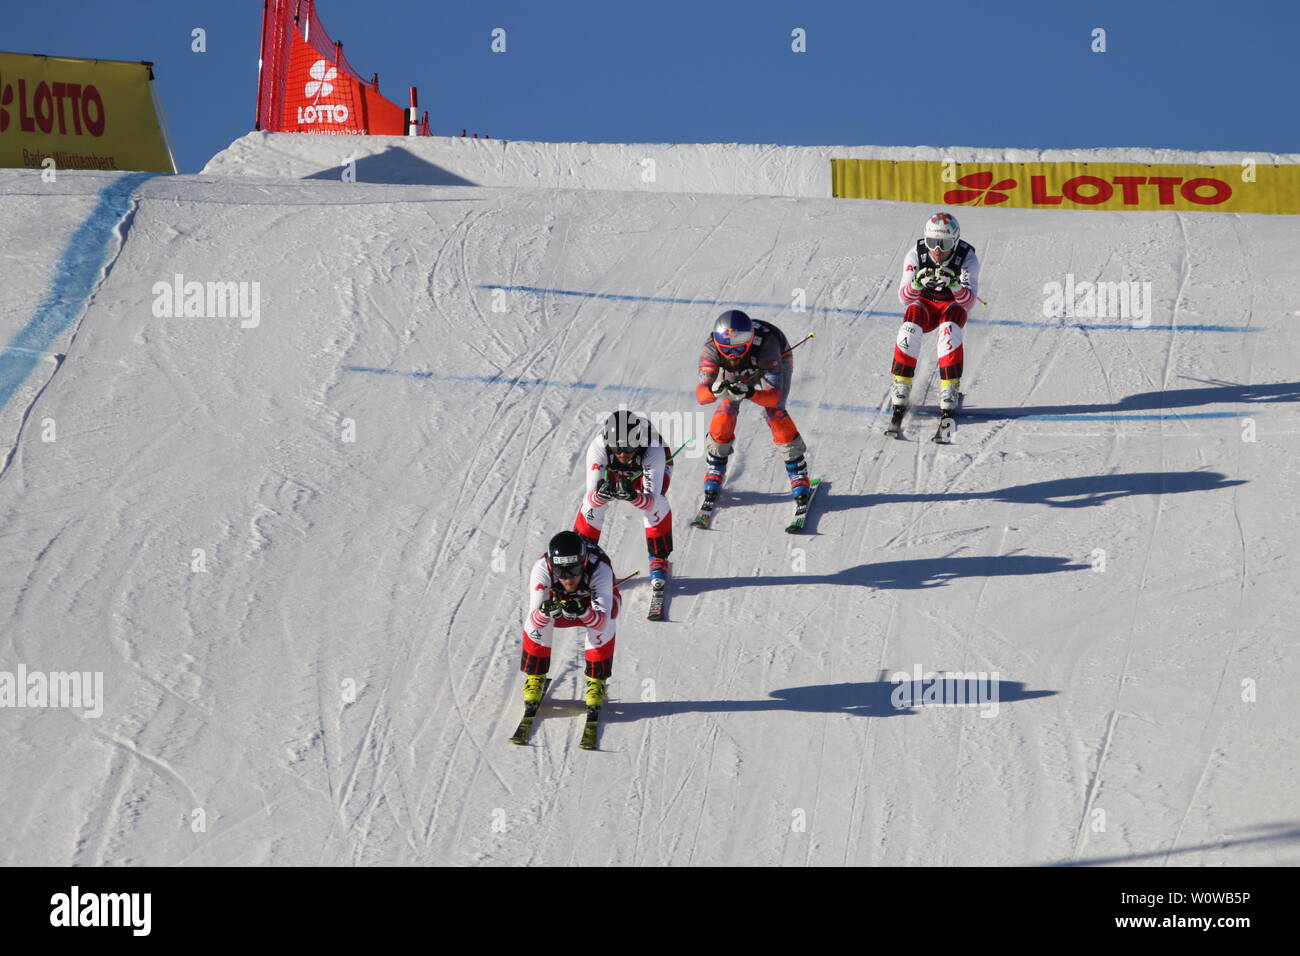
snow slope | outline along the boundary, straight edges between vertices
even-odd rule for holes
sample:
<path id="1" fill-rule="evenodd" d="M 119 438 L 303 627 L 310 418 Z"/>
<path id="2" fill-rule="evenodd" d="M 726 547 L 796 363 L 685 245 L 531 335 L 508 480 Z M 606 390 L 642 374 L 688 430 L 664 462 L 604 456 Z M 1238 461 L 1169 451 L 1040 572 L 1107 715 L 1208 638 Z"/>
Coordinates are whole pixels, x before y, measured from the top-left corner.
<path id="1" fill-rule="evenodd" d="M 1298 317 L 1293 217 L 967 209 L 960 218 L 984 260 L 984 299 L 967 332 L 968 417 L 949 448 L 926 441 L 934 418 L 912 418 L 906 443 L 882 439 L 880 408 L 900 309 L 893 284 L 925 210 L 906 204 L 744 195 L 485 186 L 385 185 L 233 174 L 218 158 L 202 175 L 149 179 L 101 240 L 107 273 L 28 370 L 0 355 L 0 385 L 22 373 L 1 413 L 3 550 L 0 554 L 0 670 L 102 671 L 106 701 L 97 720 L 68 709 L 0 707 L 0 812 L 6 864 L 1000 864 L 1100 862 L 1219 865 L 1297 862 L 1296 658 Z M 703 431 L 691 394 L 695 356 L 715 313 L 733 302 L 812 341 L 798 352 L 792 409 L 825 485 L 806 538 L 780 534 L 788 508 L 785 476 L 755 409 L 745 409 L 727 504 L 707 534 L 687 527 L 704 466 L 694 447 L 675 473 L 677 587 L 667 624 L 646 623 L 644 582 L 628 584 L 601 753 L 577 750 L 580 658 L 572 633 L 558 638 L 553 697 L 529 749 L 505 742 L 519 714 L 518 626 L 526 571 L 551 534 L 572 522 L 587 438 L 620 402 Z M 0 172 L 7 287 L 0 323 L 12 343 L 85 263 L 86 223 L 113 174 L 62 173 L 56 185 L 21 170 Z M 1043 316 L 1044 284 L 1085 279 L 1151 281 L 1153 325 Z M 260 283 L 260 320 L 155 317 L 153 285 L 185 280 Z M 998 707 L 893 707 L 893 671 L 988 672 Z M 608 521 L 606 539 L 620 574 L 646 568 L 638 522 L 624 509 Z M 917 381 L 920 402 L 936 401 L 931 339 Z M 455 170 L 465 181 L 487 182 L 486 167 Z M 794 289 L 806 290 L 809 312 L 790 311 Z"/>
<path id="2" fill-rule="evenodd" d="M 830 160 L 834 158 L 875 159 L 901 161 L 1012 162 L 1061 161 L 1224 164 L 1238 167 L 1246 158 L 1260 164 L 1300 164 L 1300 155 L 1223 151 L 1201 152 L 1138 148 L 1077 150 L 988 149 L 967 147 L 793 146 L 737 144 L 610 144 L 533 142 L 452 137 L 330 136 L 250 132 L 216 155 L 203 169 L 205 176 L 338 180 L 349 160 L 359 182 L 435 185 L 463 185 L 772 195 L 826 198 L 831 196 Z"/>

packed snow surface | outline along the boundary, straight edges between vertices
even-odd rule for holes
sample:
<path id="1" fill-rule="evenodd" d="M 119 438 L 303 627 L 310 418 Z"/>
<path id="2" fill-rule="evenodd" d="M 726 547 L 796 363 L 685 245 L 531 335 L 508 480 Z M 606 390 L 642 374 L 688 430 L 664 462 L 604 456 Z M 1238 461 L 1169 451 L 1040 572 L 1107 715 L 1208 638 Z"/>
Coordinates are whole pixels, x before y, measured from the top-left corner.
<path id="1" fill-rule="evenodd" d="M 502 172 L 512 144 L 452 141 L 458 162 L 353 140 L 252 135 L 217 157 L 201 175 L 151 178 L 126 188 L 117 173 L 0 171 L 4 264 L 0 503 L 0 672 L 102 674 L 102 714 L 0 697 L 0 816 L 4 864 L 443 864 L 656 865 L 1117 863 L 1199 865 L 1300 863 L 1297 756 L 1300 292 L 1294 216 L 957 209 L 983 264 L 982 305 L 966 327 L 966 411 L 951 446 L 934 445 L 934 339 L 927 336 L 904 442 L 882 437 L 902 259 L 930 210 L 911 204 L 830 200 L 809 160 L 773 159 L 765 187 L 760 147 L 658 147 L 662 192 L 598 169 L 561 175 L 555 157 L 595 154 L 574 143 Z M 584 478 L 581 452 L 605 415 L 622 404 L 654 416 L 678 443 L 693 436 L 672 477 L 676 548 L 669 622 L 647 623 L 645 573 L 627 583 L 600 752 L 578 750 L 581 654 L 576 631 L 558 632 L 551 699 L 527 749 L 506 742 L 520 714 L 519 641 L 527 571 L 552 534 L 571 526 Z M 692 530 L 708 411 L 694 404 L 695 358 L 717 312 L 737 304 L 799 339 L 791 407 L 822 485 L 805 537 L 785 535 L 789 485 L 757 408 L 744 408 L 727 490 L 711 531 Z M 1150 317 L 1065 315 L 1048 302 L 1051 282 L 1149 287 Z M 248 314 L 174 314 L 175 283 L 235 283 Z M 639 514 L 618 504 L 603 538 L 620 576 L 647 567 Z M 976 703 L 945 707 L 925 690 L 967 690 Z M 370 152 L 350 184 L 334 168 Z M 636 147 L 606 147 L 632 164 Z"/>

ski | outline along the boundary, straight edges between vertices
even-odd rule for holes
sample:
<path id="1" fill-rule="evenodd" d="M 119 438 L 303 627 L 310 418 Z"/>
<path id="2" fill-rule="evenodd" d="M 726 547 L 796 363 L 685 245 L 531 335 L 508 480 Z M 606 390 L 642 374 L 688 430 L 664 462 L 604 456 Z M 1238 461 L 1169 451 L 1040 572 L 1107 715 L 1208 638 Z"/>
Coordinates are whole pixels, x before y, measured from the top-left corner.
<path id="1" fill-rule="evenodd" d="M 524 715 L 514 733 L 509 739 L 513 744 L 525 745 L 529 742 L 539 709 L 553 680 L 549 677 L 545 679 L 541 698 L 535 703 L 525 705 Z"/>
<path id="2" fill-rule="evenodd" d="M 586 710 L 586 716 L 581 739 L 579 745 L 581 749 L 592 751 L 598 749 L 598 737 L 600 706 L 589 706 Z"/>
<path id="3" fill-rule="evenodd" d="M 651 594 L 650 603 L 647 620 L 659 622 L 666 620 L 666 612 L 667 576 L 659 577 L 651 577 Z"/>
<path id="4" fill-rule="evenodd" d="M 716 508 L 717 498 L 717 493 L 706 493 L 704 499 L 696 515 L 691 522 L 692 527 L 703 529 L 709 529 Z"/>
<path id="5" fill-rule="evenodd" d="M 786 527 L 786 533 L 797 534 L 803 532 L 809 508 L 822 480 L 819 476 L 810 480 L 810 491 L 808 495 L 796 501 L 794 518 Z"/>
<path id="6" fill-rule="evenodd" d="M 931 442 L 941 444 L 950 444 L 956 425 L 956 415 L 961 409 L 964 398 L 964 393 L 959 393 L 956 408 L 948 412 L 941 412 L 939 423 Z"/>
<path id="7" fill-rule="evenodd" d="M 703 501 L 696 516 L 691 523 L 692 527 L 709 530 L 717 505 L 717 501 L 721 490 L 714 492 L 705 492 Z"/>

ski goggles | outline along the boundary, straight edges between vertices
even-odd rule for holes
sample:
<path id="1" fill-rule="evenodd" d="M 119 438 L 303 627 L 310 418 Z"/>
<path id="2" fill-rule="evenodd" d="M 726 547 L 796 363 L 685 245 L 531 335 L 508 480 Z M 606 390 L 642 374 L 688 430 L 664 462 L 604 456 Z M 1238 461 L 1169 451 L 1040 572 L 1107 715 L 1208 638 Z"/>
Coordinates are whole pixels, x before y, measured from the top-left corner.
<path id="1" fill-rule="evenodd" d="M 927 249 L 933 250 L 952 251 L 954 250 L 958 240 L 954 238 L 936 238 L 926 237 L 924 241 Z"/>
<path id="2" fill-rule="evenodd" d="M 715 345 L 721 355 L 730 358 L 737 358 L 745 355 L 751 346 L 753 338 L 753 331 L 741 331 L 729 330 L 725 332 L 715 332 L 713 337 Z"/>
<path id="3" fill-rule="evenodd" d="M 581 573 L 581 562 L 576 562 L 569 565 L 559 565 L 552 562 L 552 572 L 555 577 L 563 579 L 570 579 L 580 577 Z"/>

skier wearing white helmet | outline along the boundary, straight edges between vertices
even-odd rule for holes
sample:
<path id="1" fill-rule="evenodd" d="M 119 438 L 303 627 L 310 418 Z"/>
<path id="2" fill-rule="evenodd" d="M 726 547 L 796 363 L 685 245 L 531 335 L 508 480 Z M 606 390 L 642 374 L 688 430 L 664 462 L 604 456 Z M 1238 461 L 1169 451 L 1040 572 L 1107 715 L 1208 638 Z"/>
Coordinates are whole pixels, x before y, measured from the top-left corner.
<path id="1" fill-rule="evenodd" d="M 942 415 L 949 416 L 956 411 L 964 360 L 963 335 L 969 309 L 976 300 L 979 271 L 979 263 L 974 248 L 960 238 L 959 223 L 950 213 L 937 212 L 927 220 L 923 236 L 907 254 L 898 296 L 907 309 L 898 333 L 892 367 L 893 381 L 891 397 L 894 413 L 889 432 L 896 435 L 908 402 L 923 334 L 936 330 L 940 333 L 937 347 L 941 385 L 939 405 Z"/>

